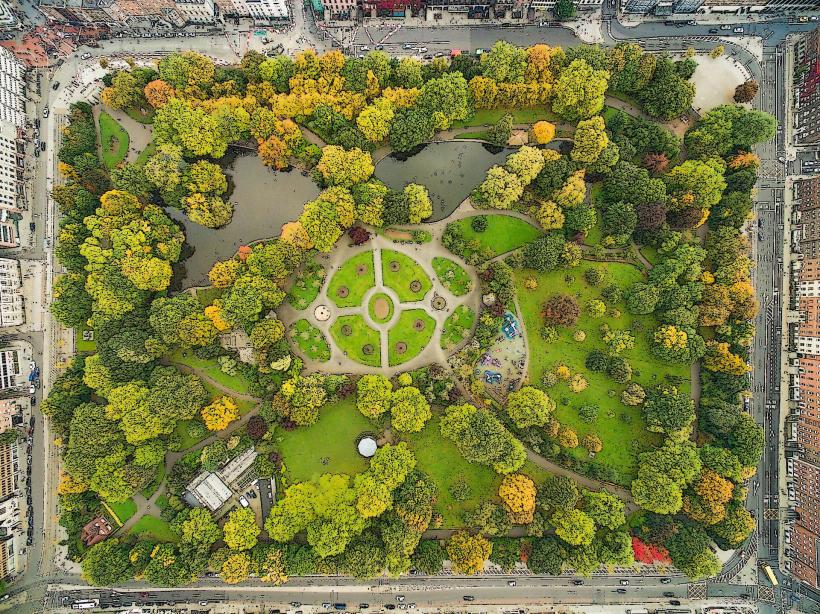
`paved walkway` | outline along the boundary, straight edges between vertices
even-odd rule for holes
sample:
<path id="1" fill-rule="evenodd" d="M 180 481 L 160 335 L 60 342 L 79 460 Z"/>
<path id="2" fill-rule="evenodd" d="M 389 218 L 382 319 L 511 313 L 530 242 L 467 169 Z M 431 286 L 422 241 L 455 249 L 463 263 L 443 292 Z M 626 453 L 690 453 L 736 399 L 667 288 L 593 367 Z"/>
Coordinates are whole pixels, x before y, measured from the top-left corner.
<path id="1" fill-rule="evenodd" d="M 151 125 L 147 125 L 136 121 L 122 111 L 111 109 L 109 106 L 104 109 L 99 105 L 94 105 L 92 109 L 95 121 L 99 126 L 99 116 L 102 109 L 120 123 L 123 128 L 128 132 L 129 138 L 129 148 L 125 160 L 130 163 L 135 162 L 140 152 L 142 152 L 152 140 L 152 129 Z M 100 143 L 100 147 L 104 147 L 105 144 Z"/>
<path id="2" fill-rule="evenodd" d="M 366 324 L 380 334 L 381 370 L 387 376 L 435 363 L 446 365 L 448 356 L 460 346 L 446 351 L 441 348 L 441 336 L 445 321 L 459 305 L 466 305 L 478 314 L 480 299 L 480 285 L 473 269 L 441 245 L 440 238 L 446 223 L 438 223 L 406 227 L 411 228 L 423 228 L 433 234 L 433 241 L 422 245 L 397 243 L 381 235 L 376 235 L 367 243 L 361 246 L 339 245 L 330 254 L 321 256 L 320 262 L 327 271 L 324 284 L 315 300 L 305 310 L 298 310 L 286 303 L 279 310 L 279 316 L 288 328 L 298 320 L 304 319 L 323 333 L 331 350 L 330 361 L 321 362 L 311 359 L 292 346 L 293 350 L 303 358 L 306 368 L 311 371 L 334 371 L 358 375 L 372 373 L 373 367 L 361 364 L 351 358 L 336 344 L 329 330 L 339 316 L 356 314 L 362 316 Z M 415 357 L 399 365 L 389 366 L 388 331 L 394 326 L 401 310 L 423 309 L 436 321 L 436 329 L 425 348 Z M 336 308 L 334 299 L 327 294 L 331 278 L 352 256 L 373 250 L 374 286 L 365 293 L 360 306 Z M 382 250 L 392 250 L 412 258 L 430 278 L 432 287 L 421 301 L 401 302 L 395 292 L 385 284 L 382 275 Z M 464 296 L 456 296 L 439 280 L 432 266 L 432 259 L 440 256 L 458 262 L 472 278 L 472 290 Z M 377 293 L 385 293 L 394 303 L 394 315 L 387 323 L 379 323 L 372 320 L 368 307 L 370 298 Z M 316 318 L 315 311 L 320 304 L 325 306 L 332 312 L 329 319 L 321 321 Z M 439 310 L 431 308 L 431 301 L 436 294 L 446 299 L 446 308 Z"/>

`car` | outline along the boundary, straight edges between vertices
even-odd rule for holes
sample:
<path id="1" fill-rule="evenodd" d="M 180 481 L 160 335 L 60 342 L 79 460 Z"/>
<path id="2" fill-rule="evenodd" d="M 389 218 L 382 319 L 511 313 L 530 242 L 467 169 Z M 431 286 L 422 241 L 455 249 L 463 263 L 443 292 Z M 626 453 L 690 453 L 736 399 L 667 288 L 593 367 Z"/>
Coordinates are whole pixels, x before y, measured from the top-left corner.
<path id="1" fill-rule="evenodd" d="M 475 597 L 471 595 L 464 595 L 463 598 L 464 601 L 471 602 L 475 601 Z"/>
<path id="2" fill-rule="evenodd" d="M 30 400 L 31 407 L 32 406 L 36 406 L 36 397 L 32 396 Z"/>
<path id="3" fill-rule="evenodd" d="M 360 50 L 365 51 L 369 51 L 370 49 L 370 47 L 366 45 L 362 45 L 360 48 Z"/>
<path id="4" fill-rule="evenodd" d="M 45 151 L 46 147 L 46 142 L 44 141 L 43 140 L 40 144 L 40 151 Z"/>
<path id="5" fill-rule="evenodd" d="M 732 29 L 732 26 L 728 24 L 725 24 L 720 26 L 720 30 L 728 30 Z"/>
<path id="6" fill-rule="evenodd" d="M 199 604 L 201 606 L 206 606 L 208 605 L 208 601 L 200 601 Z M 143 35 L 146 36 L 148 35 Z"/>
<path id="7" fill-rule="evenodd" d="M 715 34 L 719 32 L 719 30 L 714 28 L 712 28 L 707 31 L 711 34 Z"/>
<path id="8" fill-rule="evenodd" d="M 29 370 L 32 371 L 36 368 L 36 362 L 34 361 L 29 361 Z"/>
<path id="9" fill-rule="evenodd" d="M 661 584 L 669 584 L 671 583 L 671 579 L 667 577 L 665 577 L 660 579 Z"/>
<path id="10" fill-rule="evenodd" d="M 672 592 L 664 592 L 663 595 L 665 597 L 674 597 L 674 593 Z"/>
<path id="11" fill-rule="evenodd" d="M 375 50 L 382 50 L 384 49 L 384 45 L 380 44 L 375 46 Z"/>
<path id="12" fill-rule="evenodd" d="M 401 602 L 405 601 L 405 596 L 403 595 L 396 595 L 395 598 L 396 601 Z"/>
<path id="13" fill-rule="evenodd" d="M 91 58 L 91 54 L 87 52 L 84 52 L 80 57 L 81 60 L 86 60 Z"/>
<path id="14" fill-rule="evenodd" d="M 409 609 L 414 609 L 416 608 L 416 604 L 414 603 L 409 603 L 408 606 Z"/>
<path id="15" fill-rule="evenodd" d="M 239 502 L 242 507 L 245 508 L 249 507 L 249 503 L 247 499 L 243 496 L 239 496 Z"/>
<path id="16" fill-rule="evenodd" d="M 369 609 L 370 606 L 369 603 L 360 603 L 358 606 L 359 609 Z"/>
<path id="17" fill-rule="evenodd" d="M 407 608 L 407 604 L 405 603 L 402 603 L 398 604 L 398 609 L 402 610 L 406 610 Z"/>
<path id="18" fill-rule="evenodd" d="M 39 129 L 40 125 L 40 120 L 39 118 L 35 118 L 34 121 L 34 126 Z"/>
<path id="19" fill-rule="evenodd" d="M 297 601 L 292 601 L 294 602 L 290 602 L 290 605 L 295 608 L 301 607 L 302 605 L 302 603 Z"/>
<path id="20" fill-rule="evenodd" d="M 445 52 L 439 51 L 433 54 L 435 58 L 442 57 L 446 55 Z"/>
<path id="21" fill-rule="evenodd" d="M 30 385 L 29 388 L 29 394 L 33 395 L 36 391 L 36 389 L 34 385 Z"/>
<path id="22" fill-rule="evenodd" d="M 680 600 L 673 599 L 669 601 L 670 605 L 680 606 L 681 604 Z"/>
<path id="23" fill-rule="evenodd" d="M 516 580 L 508 580 L 507 583 L 507 585 L 511 587 L 515 587 L 517 584 Z"/>
<path id="24" fill-rule="evenodd" d="M 621 586 L 628 586 L 629 584 L 629 580 L 625 579 L 622 579 L 618 581 Z"/>
<path id="25" fill-rule="evenodd" d="M 732 33 L 740 34 L 744 32 L 744 28 L 742 27 L 737 27 L 732 30 L 734 32 Z"/>
<path id="26" fill-rule="evenodd" d="M 405 43 L 402 48 L 405 50 L 408 50 L 413 49 L 414 46 L 413 43 Z"/>
<path id="27" fill-rule="evenodd" d="M 576 586 L 580 586 L 584 584 L 584 581 L 580 579 L 576 579 L 572 581 L 572 584 Z"/>
<path id="28" fill-rule="evenodd" d="M 56 91 L 57 90 L 58 90 L 60 86 L 60 82 L 59 81 L 55 81 L 52 85 L 52 90 Z"/>
<path id="29" fill-rule="evenodd" d="M 427 54 L 423 56 L 423 59 L 427 60 L 431 60 L 434 58 L 433 54 Z"/>
<path id="30" fill-rule="evenodd" d="M 334 603 L 334 605 L 333 606 L 335 610 L 342 611 L 346 610 L 347 606 L 347 604 L 342 602 Z"/>
<path id="31" fill-rule="evenodd" d="M 326 609 L 330 609 L 332 606 L 333 605 L 329 602 L 323 602 L 322 604 L 322 608 Z"/>
<path id="32" fill-rule="evenodd" d="M 627 592 L 627 590 L 623 588 L 619 588 L 615 591 L 619 594 L 626 594 Z"/>
<path id="33" fill-rule="evenodd" d="M 48 119 L 50 111 L 47 105 L 43 110 L 43 117 Z"/>
<path id="34" fill-rule="evenodd" d="M 396 609 L 396 605 L 392 604 L 385 604 L 384 607 L 388 610 L 394 610 Z"/>
<path id="35" fill-rule="evenodd" d="M 426 53 L 428 50 L 428 48 L 424 46 L 423 46 L 416 48 L 417 53 L 422 54 Z"/>
<path id="36" fill-rule="evenodd" d="M 687 24 L 683 22 L 676 22 L 675 25 L 676 28 L 682 28 L 686 26 Z"/>
<path id="37" fill-rule="evenodd" d="M 610 5 L 611 7 L 615 7 L 616 5 L 616 0 L 610 0 Z"/>

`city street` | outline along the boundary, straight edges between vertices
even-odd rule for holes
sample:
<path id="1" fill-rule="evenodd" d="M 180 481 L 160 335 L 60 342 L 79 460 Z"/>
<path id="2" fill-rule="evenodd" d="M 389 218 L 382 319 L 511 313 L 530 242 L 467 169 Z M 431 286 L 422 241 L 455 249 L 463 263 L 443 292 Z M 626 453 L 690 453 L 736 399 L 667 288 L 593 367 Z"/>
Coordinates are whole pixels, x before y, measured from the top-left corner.
<path id="1" fill-rule="evenodd" d="M 326 602 L 370 603 L 373 607 L 392 602 L 399 592 L 421 607 L 462 604 L 465 593 L 475 596 L 478 604 L 506 603 L 529 604 L 592 603 L 629 604 L 662 603 L 664 592 L 673 592 L 677 599 L 686 600 L 691 588 L 683 578 L 673 578 L 673 585 L 662 585 L 657 577 L 633 577 L 626 594 L 615 593 L 619 578 L 612 576 L 586 578 L 584 586 L 572 586 L 568 578 L 516 577 L 518 587 L 507 587 L 506 577 L 458 579 L 449 577 L 384 579 L 366 586 L 340 578 L 293 579 L 285 588 L 249 586 L 227 588 L 216 580 L 203 579 L 194 587 L 161 592 L 136 583 L 118 598 L 121 604 L 232 600 L 286 604 L 292 601 L 316 605 Z M 762 160 L 756 214 L 762 225 L 751 222 L 750 234 L 754 248 L 756 293 L 761 306 L 754 345 L 752 414 L 765 429 L 767 443 L 760 469 L 749 485 L 749 505 L 758 520 L 757 557 L 778 570 L 779 518 L 764 519 L 764 510 L 786 505 L 780 498 L 780 471 L 782 444 L 780 401 L 781 361 L 781 330 L 784 229 L 784 167 L 777 159 L 785 154 L 784 132 L 779 132 L 776 142 L 764 143 L 757 151 Z M 35 544 L 28 549 L 28 569 L 11 590 L 14 597 L 0 607 L 26 612 L 61 607 L 63 596 L 73 599 L 99 595 L 102 600 L 111 600 L 111 592 L 88 591 L 79 579 L 54 568 L 55 549 L 59 541 L 56 509 L 57 453 L 40 411 L 42 396 L 54 380 L 54 367 L 71 351 L 46 312 L 43 322 L 44 331 L 17 335 L 33 344 L 36 362 L 43 367 L 43 388 L 37 391 L 36 422 L 33 463 Z M 52 249 L 56 225 L 54 206 L 48 197 L 55 170 L 57 125 L 66 109 L 55 102 L 80 69 L 101 57 L 155 56 L 190 48 L 229 63 L 238 61 L 243 42 L 240 36 L 220 35 L 185 38 L 124 38 L 101 42 L 99 48 L 80 49 L 51 74 L 43 72 L 41 93 L 31 104 L 33 116 L 41 118 L 41 131 L 47 143 L 46 154 L 34 160 L 33 212 L 38 222 L 33 250 L 20 250 L 19 257 L 44 261 L 49 274 L 41 305 L 48 303 L 54 265 Z M 777 22 L 743 23 L 745 34 L 764 37 L 763 64 L 746 48 L 724 41 L 732 32 L 710 35 L 708 24 L 675 28 L 656 21 L 629 28 L 618 22 L 611 7 L 604 5 L 604 36 L 607 45 L 622 40 L 638 40 L 648 49 L 683 53 L 688 47 L 708 51 L 721 41 L 762 85 L 754 105 L 775 115 L 781 125 L 786 122 L 785 36 L 810 28 L 810 24 L 793 25 Z M 568 46 L 581 42 L 567 28 L 529 26 L 508 28 L 481 26 L 432 28 L 402 27 L 389 36 L 391 28 L 359 28 L 351 33 L 355 46 L 383 44 L 386 52 L 397 55 L 405 43 L 422 43 L 431 53 L 488 48 L 499 39 L 522 45 L 541 43 Z M 708 584 L 708 596 L 731 598 L 757 594 L 757 588 L 730 583 L 741 567 L 754 561 L 737 555 L 726 565 L 724 582 Z M 299 18 L 295 29 L 281 40 L 291 50 L 303 45 L 299 40 L 328 47 L 306 20 Z M 81 61 L 79 54 L 88 51 L 93 58 Z M 25 594 L 26 604 L 19 605 L 19 595 Z M 47 105 L 51 112 L 47 119 L 42 114 Z M 56 92 L 50 86 L 55 82 L 62 84 Z M 47 583 L 62 585 L 47 591 Z"/>

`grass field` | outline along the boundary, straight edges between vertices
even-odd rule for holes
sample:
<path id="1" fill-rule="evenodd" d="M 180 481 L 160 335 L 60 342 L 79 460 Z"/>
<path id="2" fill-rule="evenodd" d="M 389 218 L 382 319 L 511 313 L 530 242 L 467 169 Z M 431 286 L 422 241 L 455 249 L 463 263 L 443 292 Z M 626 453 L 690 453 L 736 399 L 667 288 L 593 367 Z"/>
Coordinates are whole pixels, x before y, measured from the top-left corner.
<path id="1" fill-rule="evenodd" d="M 187 450 L 209 436 L 206 432 L 202 437 L 193 437 L 189 434 L 188 429 L 189 425 L 195 420 L 183 420 L 177 422 L 174 431 L 174 435 L 179 439 L 182 451 Z"/>
<path id="2" fill-rule="evenodd" d="M 93 339 L 88 341 L 83 340 L 83 332 L 86 330 L 91 330 L 87 327 L 80 329 L 75 329 L 75 348 L 78 353 L 92 353 L 96 351 L 97 347 L 96 340 Z"/>
<path id="3" fill-rule="evenodd" d="M 373 260 L 373 251 L 368 251 L 352 256 L 331 276 L 326 295 L 339 307 L 351 307 L 360 305 L 364 295 L 375 283 Z M 347 296 L 339 296 L 339 288 L 347 288 Z"/>
<path id="4" fill-rule="evenodd" d="M 296 275 L 293 283 L 288 293 L 288 301 L 295 309 L 302 310 L 306 308 L 314 301 L 320 290 L 325 279 L 326 274 L 324 268 L 319 264 L 311 261 L 301 270 Z"/>
<path id="5" fill-rule="evenodd" d="M 125 111 L 127 115 L 136 121 L 143 124 L 152 124 L 154 121 L 155 109 L 149 105 L 142 108 L 130 108 Z"/>
<path id="6" fill-rule="evenodd" d="M 441 337 L 441 348 L 446 349 L 453 347 L 466 338 L 464 333 L 469 334 L 476 320 L 476 313 L 466 305 L 459 305 L 445 321 Z"/>
<path id="7" fill-rule="evenodd" d="M 488 224 L 485 231 L 480 233 L 473 231 L 471 224 L 471 218 L 464 218 L 455 222 L 461 227 L 463 236 L 466 242 L 477 240 L 482 247 L 489 248 L 496 256 L 516 249 L 540 237 L 542 233 L 539 229 L 527 222 L 515 217 L 497 214 L 491 214 L 486 216 Z"/>
<path id="8" fill-rule="evenodd" d="M 197 357 L 189 350 L 176 349 L 169 357 L 172 362 L 184 365 L 201 371 L 211 379 L 226 387 L 239 393 L 246 394 L 249 390 L 249 384 L 245 378 L 240 375 L 231 376 L 222 371 L 216 359 L 202 359 Z"/>
<path id="9" fill-rule="evenodd" d="M 177 542 L 179 538 L 172 530 L 169 523 L 155 516 L 146 514 L 139 519 L 133 526 L 130 531 L 132 535 L 161 542 Z"/>
<path id="10" fill-rule="evenodd" d="M 135 162 L 137 166 L 142 166 L 146 163 L 148 159 L 156 153 L 156 145 L 154 141 L 150 141 L 147 145 L 144 150 L 139 153 Z"/>
<path id="11" fill-rule="evenodd" d="M 391 250 L 384 249 L 381 253 L 383 281 L 384 285 L 395 291 L 401 302 L 410 302 L 422 300 L 432 287 L 432 283 L 429 277 L 417 262 L 407 255 Z M 414 292 L 411 288 L 412 282 L 417 280 L 421 284 L 419 290 Z M 398 263 L 398 271 L 390 270 L 393 263 Z"/>
<path id="12" fill-rule="evenodd" d="M 401 312 L 397 321 L 388 332 L 389 365 L 394 366 L 409 361 L 420 353 L 427 345 L 435 330 L 436 322 L 424 309 L 410 309 Z M 406 351 L 400 354 L 395 346 L 399 343 L 406 343 Z M 424 324 L 423 330 L 415 330 L 414 323 L 420 319 Z"/>
<path id="13" fill-rule="evenodd" d="M 195 293 L 198 301 L 203 307 L 207 307 L 213 303 L 213 301 L 221 297 L 224 293 L 224 289 L 212 287 L 205 288 L 198 288 Z"/>
<path id="14" fill-rule="evenodd" d="M 258 403 L 253 400 L 238 398 L 217 388 L 207 381 L 203 381 L 203 385 L 210 395 L 211 402 L 224 396 L 228 396 L 236 403 L 240 416 L 243 416 L 256 407 Z"/>
<path id="15" fill-rule="evenodd" d="M 472 285 L 472 281 L 468 273 L 456 262 L 447 258 L 439 257 L 434 257 L 432 261 L 432 266 L 440 282 L 452 293 L 456 296 L 462 296 L 466 294 L 470 291 Z"/>
<path id="16" fill-rule="evenodd" d="M 104 111 L 100 111 L 99 121 L 101 156 L 104 163 L 109 169 L 114 167 L 124 160 L 128 152 L 130 141 L 128 133 L 114 118 Z"/>
<path id="17" fill-rule="evenodd" d="M 514 124 L 529 124 L 544 120 L 552 122 L 562 121 L 557 115 L 545 107 L 540 108 L 520 109 L 486 109 L 476 110 L 471 117 L 464 120 L 454 121 L 451 127 L 455 129 L 467 127 L 495 125 L 501 117 L 508 113 L 512 115 Z"/>
<path id="18" fill-rule="evenodd" d="M 341 316 L 331 325 L 330 331 L 335 342 L 342 351 L 351 359 L 368 366 L 381 367 L 380 340 L 379 332 L 368 326 L 361 315 L 354 314 Z M 365 345 L 370 345 L 373 350 L 372 354 L 365 355 L 362 350 Z M 351 334 L 346 336 L 341 330 L 346 326 L 350 326 Z"/>
<path id="19" fill-rule="evenodd" d="M 370 317 L 374 322 L 381 323 L 389 322 L 393 316 L 394 310 L 394 306 L 392 301 L 389 296 L 383 293 L 376 293 L 369 299 L 368 312 Z M 378 302 L 388 306 L 386 313 L 376 313 L 376 307 Z"/>
<path id="20" fill-rule="evenodd" d="M 105 503 L 116 515 L 121 523 L 124 524 L 137 512 L 137 504 L 130 497 L 127 501 L 115 503 L 111 502 Z"/>
<path id="21" fill-rule="evenodd" d="M 288 431 L 277 429 L 276 440 L 283 458 L 286 475 L 290 483 L 307 480 L 317 477 L 324 473 L 343 473 L 351 475 L 364 471 L 369 463 L 358 454 L 356 447 L 358 435 L 374 431 L 374 425 L 357 410 L 353 400 L 349 399 L 324 406 L 320 411 L 318 421 L 312 425 Z"/>
<path id="22" fill-rule="evenodd" d="M 551 369 L 558 363 L 566 364 L 573 373 L 580 372 L 589 382 L 588 388 L 576 395 L 562 382 L 549 389 L 549 395 L 557 402 L 556 417 L 561 423 L 576 429 L 580 437 L 589 432 L 596 432 L 605 445 L 595 459 L 619 470 L 624 481 L 633 476 L 635 468 L 635 453 L 655 443 L 658 437 L 646 431 L 639 408 L 626 406 L 620 402 L 620 394 L 626 386 L 617 383 L 606 374 L 589 371 L 584 365 L 587 354 L 593 349 L 603 349 L 599 327 L 604 322 L 617 329 L 630 329 L 635 337 L 635 348 L 623 353 L 633 367 L 633 379 L 645 387 L 663 383 L 667 375 L 685 380 L 681 388 L 689 390 L 689 365 L 664 365 L 650 354 L 648 335 L 657 325 L 652 317 L 630 315 L 623 304 L 609 305 L 621 311 L 620 317 L 589 318 L 583 307 L 587 301 L 600 296 L 599 288 L 590 287 L 583 278 L 584 270 L 592 266 L 606 267 L 613 282 L 625 289 L 642 277 L 640 271 L 631 265 L 618 263 L 594 264 L 585 261 L 579 268 L 539 274 L 528 271 L 516 271 L 518 298 L 525 324 L 529 350 L 529 377 L 531 382 L 539 382 L 543 371 Z M 582 307 L 581 316 L 575 328 L 559 327 L 559 340 L 553 343 L 546 343 L 539 335 L 543 325 L 542 305 L 550 296 L 559 292 L 574 295 Z M 583 404 L 596 403 L 600 408 L 599 416 L 593 425 L 580 420 L 577 411 Z M 523 280 L 531 274 L 538 280 L 538 290 L 531 291 L 524 288 Z M 582 342 L 575 341 L 572 336 L 574 329 L 584 330 L 587 338 Z M 579 458 L 586 457 L 586 451 L 579 447 L 574 452 Z M 565 276 L 569 274 L 573 278 L 568 282 Z"/>
<path id="23" fill-rule="evenodd" d="M 324 362 L 330 359 L 331 354 L 329 345 L 322 332 L 304 319 L 295 322 L 291 327 L 290 336 L 305 356 L 317 361 Z"/>

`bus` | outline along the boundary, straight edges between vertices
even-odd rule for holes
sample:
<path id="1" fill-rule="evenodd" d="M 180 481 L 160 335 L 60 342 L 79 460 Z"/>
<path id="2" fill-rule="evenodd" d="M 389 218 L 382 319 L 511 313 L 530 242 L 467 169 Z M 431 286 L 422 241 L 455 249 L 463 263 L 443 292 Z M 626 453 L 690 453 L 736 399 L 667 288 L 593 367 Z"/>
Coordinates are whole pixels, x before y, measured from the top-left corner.
<path id="1" fill-rule="evenodd" d="M 83 600 L 78 600 L 74 601 L 72 605 L 72 609 L 80 610 L 93 609 L 99 606 L 99 599 L 85 599 Z"/>
<path id="2" fill-rule="evenodd" d="M 760 567 L 763 571 L 773 586 L 778 586 L 778 581 L 769 565 L 761 562 Z"/>

